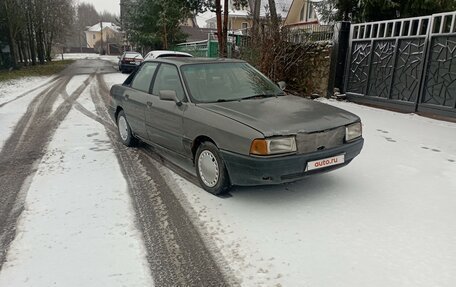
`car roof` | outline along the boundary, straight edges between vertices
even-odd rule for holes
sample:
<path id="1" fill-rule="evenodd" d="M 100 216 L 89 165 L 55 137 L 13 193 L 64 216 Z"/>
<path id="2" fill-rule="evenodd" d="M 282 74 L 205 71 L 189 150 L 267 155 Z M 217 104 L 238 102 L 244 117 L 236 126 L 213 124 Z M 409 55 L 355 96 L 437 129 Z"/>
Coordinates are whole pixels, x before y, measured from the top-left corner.
<path id="1" fill-rule="evenodd" d="M 190 64 L 199 64 L 220 63 L 246 63 L 245 61 L 236 59 L 222 58 L 214 58 L 182 57 L 165 57 L 167 58 L 147 59 L 146 62 L 156 62 L 173 64 L 178 66 Z"/>

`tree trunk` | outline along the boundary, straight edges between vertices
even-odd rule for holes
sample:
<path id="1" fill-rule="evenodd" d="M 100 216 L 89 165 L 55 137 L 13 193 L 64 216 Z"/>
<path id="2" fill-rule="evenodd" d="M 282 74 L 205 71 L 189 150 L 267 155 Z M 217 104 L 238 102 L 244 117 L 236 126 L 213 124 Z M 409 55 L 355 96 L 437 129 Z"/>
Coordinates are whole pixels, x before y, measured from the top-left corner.
<path id="1" fill-rule="evenodd" d="M 256 39 L 258 36 L 260 21 L 260 14 L 261 4 L 261 0 L 253 0 L 253 9 L 252 7 L 253 14 L 253 18 L 252 35 L 251 35 L 253 39 Z"/>
<path id="2" fill-rule="evenodd" d="M 36 57 L 35 42 L 33 30 L 32 26 L 30 22 L 31 21 L 29 17 L 29 22 L 27 26 L 27 35 L 30 54 L 30 58 L 32 65 L 36 65 Z"/>
<path id="3" fill-rule="evenodd" d="M 26 51 L 25 42 L 24 42 L 22 33 L 20 33 L 19 38 L 19 47 L 22 60 L 22 61 L 27 67 L 28 63 L 28 60 Z"/>
<path id="4" fill-rule="evenodd" d="M 224 13 L 223 20 L 223 29 L 222 33 L 223 39 L 223 43 L 224 43 L 222 51 L 222 57 L 226 58 L 227 56 L 227 46 L 228 40 L 227 42 L 228 36 L 228 28 L 229 12 L 229 8 L 228 6 L 229 2 L 228 0 L 224 0 L 224 8 L 223 15 Z"/>
<path id="5" fill-rule="evenodd" d="M 6 22 L 8 26 L 8 39 L 10 48 L 11 64 L 12 68 L 15 69 L 17 68 L 17 61 L 15 45 L 15 41 L 14 36 L 13 29 L 10 17 L 8 16 L 9 12 L 8 7 L 8 3 L 6 0 L 4 3 Z"/>
<path id="6" fill-rule="evenodd" d="M 166 18 L 164 22 L 164 27 L 163 42 L 163 46 L 164 50 L 167 50 L 168 48 L 168 36 L 167 31 Z"/>
<path id="7" fill-rule="evenodd" d="M 276 10 L 275 0 L 268 0 L 269 7 L 271 19 L 271 25 L 272 33 L 274 40 L 278 40 L 279 34 L 279 22 Z"/>
<path id="8" fill-rule="evenodd" d="M 221 9 L 221 0 L 215 0 L 215 8 L 217 27 L 218 49 L 219 47 L 219 57 L 223 57 L 223 48 L 225 44 L 224 45 L 223 38 L 222 26 Z"/>
<path id="9" fill-rule="evenodd" d="M 36 65 L 36 55 L 34 31 L 32 13 L 31 8 L 32 10 L 32 1 L 30 0 L 28 1 L 27 14 L 27 35 L 30 54 L 30 58 L 32 65 Z"/>
<path id="10" fill-rule="evenodd" d="M 45 63 L 44 47 L 43 38 L 43 33 L 40 27 L 37 32 L 37 40 L 36 38 L 37 43 L 37 47 L 38 59 L 41 65 Z"/>
<path id="11" fill-rule="evenodd" d="M 51 31 L 48 39 L 46 43 L 46 59 L 49 63 L 50 62 L 52 61 L 52 49 L 54 33 L 52 32 Z"/>

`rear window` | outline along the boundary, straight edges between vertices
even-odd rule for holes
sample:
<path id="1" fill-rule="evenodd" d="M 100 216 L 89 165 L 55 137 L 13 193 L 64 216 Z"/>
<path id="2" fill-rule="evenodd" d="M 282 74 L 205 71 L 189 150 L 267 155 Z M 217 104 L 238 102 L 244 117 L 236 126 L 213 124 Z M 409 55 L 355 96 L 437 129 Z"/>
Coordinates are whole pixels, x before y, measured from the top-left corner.
<path id="1" fill-rule="evenodd" d="M 162 54 L 156 57 L 158 58 L 173 57 L 192 57 L 191 55 L 179 54 Z"/>
<path id="2" fill-rule="evenodd" d="M 142 58 L 141 54 L 137 53 L 126 53 L 125 56 L 125 58 L 135 58 L 135 57 L 140 59 Z"/>

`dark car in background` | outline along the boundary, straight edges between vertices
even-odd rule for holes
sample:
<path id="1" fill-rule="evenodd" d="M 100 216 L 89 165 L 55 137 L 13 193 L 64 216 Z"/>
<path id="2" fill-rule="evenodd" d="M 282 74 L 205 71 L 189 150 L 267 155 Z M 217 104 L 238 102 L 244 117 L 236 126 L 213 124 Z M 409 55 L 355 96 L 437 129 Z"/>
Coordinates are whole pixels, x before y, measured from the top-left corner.
<path id="1" fill-rule="evenodd" d="M 124 73 L 125 72 L 131 72 L 137 68 L 144 60 L 143 56 L 140 53 L 132 51 L 125 51 L 119 58 L 118 67 L 120 72 Z"/>
<path id="2" fill-rule="evenodd" d="M 133 146 L 139 139 L 167 153 L 176 155 L 194 165 L 199 182 L 206 191 L 217 194 L 227 191 L 231 185 L 251 185 L 276 184 L 298 180 L 308 175 L 333 170 L 346 165 L 359 154 L 363 146 L 361 118 L 351 113 L 326 104 L 287 94 L 277 85 L 243 60 L 188 58 L 165 58 L 146 61 L 121 85 L 114 85 L 111 90 L 110 112 L 117 124 L 120 139 L 126 146 Z"/>

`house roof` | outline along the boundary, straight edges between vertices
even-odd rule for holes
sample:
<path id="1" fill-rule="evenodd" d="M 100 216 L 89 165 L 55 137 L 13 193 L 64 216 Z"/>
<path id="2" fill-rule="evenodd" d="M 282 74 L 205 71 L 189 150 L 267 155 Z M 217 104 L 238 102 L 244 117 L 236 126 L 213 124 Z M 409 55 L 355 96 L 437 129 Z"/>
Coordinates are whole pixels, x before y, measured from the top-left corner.
<path id="1" fill-rule="evenodd" d="M 87 31 L 92 32 L 99 32 L 101 31 L 101 27 L 103 27 L 103 29 L 108 28 L 109 28 L 117 32 L 120 32 L 120 27 L 115 24 L 111 22 L 100 22 L 90 27 Z M 99 24 L 101 23 L 102 25 Z"/>
<path id="2" fill-rule="evenodd" d="M 181 30 L 184 34 L 188 35 L 186 42 L 193 42 L 207 40 L 208 38 L 208 34 L 211 33 L 216 33 L 216 30 L 214 29 L 185 26 L 180 26 Z"/>

